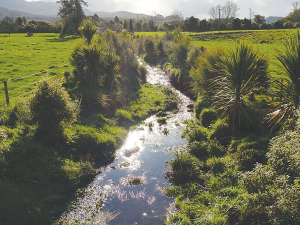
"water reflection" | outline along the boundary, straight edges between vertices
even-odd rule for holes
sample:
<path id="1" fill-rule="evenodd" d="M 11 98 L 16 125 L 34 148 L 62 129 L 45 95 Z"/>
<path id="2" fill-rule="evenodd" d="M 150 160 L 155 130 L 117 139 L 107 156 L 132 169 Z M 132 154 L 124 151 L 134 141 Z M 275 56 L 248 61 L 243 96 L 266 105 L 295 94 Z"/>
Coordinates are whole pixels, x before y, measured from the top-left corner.
<path id="1" fill-rule="evenodd" d="M 164 195 L 164 189 L 170 185 L 165 178 L 164 173 L 167 169 L 168 165 L 166 162 L 173 158 L 170 148 L 177 146 L 184 146 L 187 142 L 179 138 L 184 128 L 183 121 L 192 117 L 187 106 L 194 103 L 190 99 L 171 86 L 168 76 L 162 71 L 154 67 L 147 66 L 148 73 L 147 78 L 147 82 L 153 84 L 161 84 L 170 87 L 179 99 L 179 112 L 175 114 L 168 113 L 169 117 L 166 124 L 162 125 L 159 124 L 155 115 L 148 118 L 136 130 L 130 131 L 124 144 L 116 153 L 116 161 L 104 169 L 86 189 L 82 196 L 73 206 L 71 211 L 61 217 L 66 221 L 73 224 L 135 224 L 163 224 L 166 217 L 167 210 L 172 204 L 173 200 Z M 169 135 L 164 135 L 163 131 L 166 127 L 169 132 Z M 146 125 L 152 123 L 151 129 Z"/>

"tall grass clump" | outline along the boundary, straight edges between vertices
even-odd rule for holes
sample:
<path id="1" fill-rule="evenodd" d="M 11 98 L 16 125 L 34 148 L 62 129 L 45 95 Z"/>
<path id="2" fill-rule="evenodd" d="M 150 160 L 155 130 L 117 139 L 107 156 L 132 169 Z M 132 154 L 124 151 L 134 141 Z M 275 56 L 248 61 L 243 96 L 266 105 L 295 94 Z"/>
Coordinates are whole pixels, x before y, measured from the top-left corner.
<path id="1" fill-rule="evenodd" d="M 90 20 L 85 20 L 78 29 L 80 34 L 81 34 L 81 35 L 85 40 L 87 44 L 87 45 L 91 44 L 93 37 L 97 30 L 97 26 L 95 26 L 93 22 Z"/>
<path id="2" fill-rule="evenodd" d="M 214 104 L 224 117 L 228 117 L 230 124 L 239 130 L 241 128 L 242 124 L 248 126 L 251 124 L 248 107 L 245 98 L 252 94 L 255 90 L 264 85 L 263 82 L 267 79 L 261 79 L 269 75 L 265 65 L 267 62 L 263 56 L 261 55 L 249 45 L 242 44 L 233 51 L 230 51 L 228 55 L 223 56 L 218 64 L 220 71 L 220 75 L 213 79 L 214 85 L 212 86 L 214 89 L 214 94 L 213 98 Z"/>

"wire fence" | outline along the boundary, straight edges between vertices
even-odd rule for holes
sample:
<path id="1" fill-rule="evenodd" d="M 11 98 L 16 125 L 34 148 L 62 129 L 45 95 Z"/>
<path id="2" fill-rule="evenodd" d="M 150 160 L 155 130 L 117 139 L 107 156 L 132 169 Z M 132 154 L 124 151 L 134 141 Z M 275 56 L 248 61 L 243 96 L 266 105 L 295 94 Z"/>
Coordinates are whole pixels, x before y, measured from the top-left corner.
<path id="1" fill-rule="evenodd" d="M 37 73 L 32 74 L 21 77 L 20 78 L 8 79 L 7 82 L 11 82 L 24 79 L 29 77 L 38 75 L 44 73 L 45 73 L 52 70 L 60 68 L 71 64 L 69 63 L 67 64 L 66 64 L 56 67 L 46 70 L 43 70 Z"/>
<path id="2" fill-rule="evenodd" d="M 29 77 L 30 77 L 44 73 L 46 73 L 49 71 L 70 65 L 70 63 L 66 64 L 64 64 L 60 66 L 56 67 L 46 70 L 41 71 L 37 73 L 32 74 L 17 78 L 5 80 L 3 81 L 5 90 L 6 100 L 7 105 L 9 105 L 9 101 L 14 99 L 28 95 L 34 92 L 35 90 L 35 89 L 17 96 L 13 97 L 14 98 L 9 98 L 9 94 L 14 92 L 19 91 L 27 87 L 35 85 L 42 82 L 42 81 L 51 79 L 52 78 L 57 77 L 63 74 L 67 71 L 69 71 L 74 68 L 70 68 L 70 69 L 57 74 L 46 77 L 47 78 L 43 77 L 41 80 L 33 82 L 17 88 L 11 89 L 13 90 L 8 90 L 8 86 L 7 84 L 8 82 L 12 82 L 28 78 Z"/>

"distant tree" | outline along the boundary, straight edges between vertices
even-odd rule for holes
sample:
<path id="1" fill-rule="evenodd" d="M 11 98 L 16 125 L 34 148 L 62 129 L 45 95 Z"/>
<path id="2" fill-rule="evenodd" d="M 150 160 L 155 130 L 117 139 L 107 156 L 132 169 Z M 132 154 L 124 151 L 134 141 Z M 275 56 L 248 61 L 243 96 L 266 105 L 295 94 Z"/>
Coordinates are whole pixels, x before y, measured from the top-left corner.
<path id="1" fill-rule="evenodd" d="M 289 21 L 285 22 L 283 24 L 283 29 L 290 29 L 294 27 L 294 26 L 293 22 Z"/>
<path id="2" fill-rule="evenodd" d="M 222 8 L 223 17 L 225 20 L 225 24 L 227 24 L 227 25 L 232 22 L 233 19 L 237 17 L 237 13 L 239 9 L 237 4 L 235 2 L 231 1 L 227 1 L 223 7 Z"/>
<path id="3" fill-rule="evenodd" d="M 249 19 L 245 18 L 242 20 L 242 29 L 244 30 L 248 30 L 252 29 L 251 21 Z"/>
<path id="4" fill-rule="evenodd" d="M 134 30 L 133 25 L 133 21 L 131 18 L 129 21 L 129 32 L 133 32 Z"/>
<path id="5" fill-rule="evenodd" d="M 183 16 L 181 12 L 178 10 L 174 10 L 171 15 L 173 21 L 174 20 L 183 20 Z"/>
<path id="6" fill-rule="evenodd" d="M 16 18 L 15 23 L 19 25 L 19 26 L 23 26 L 23 21 L 21 17 L 17 17 L 19 18 Z"/>
<path id="7" fill-rule="evenodd" d="M 125 29 L 129 28 L 128 27 L 128 20 L 124 20 L 123 27 Z"/>
<path id="8" fill-rule="evenodd" d="M 114 21 L 114 23 L 119 23 L 120 20 L 119 19 L 117 16 L 115 16 Z"/>
<path id="9" fill-rule="evenodd" d="M 137 22 L 135 25 L 135 30 L 137 31 L 141 31 L 142 30 L 142 26 L 140 22 Z"/>
<path id="10" fill-rule="evenodd" d="M 219 3 L 219 5 L 213 7 L 209 10 L 209 14 L 212 20 L 215 20 L 219 18 L 219 9 L 222 9 L 222 7 Z"/>
<path id="11" fill-rule="evenodd" d="M 146 23 L 145 21 L 142 25 L 142 30 L 144 31 L 148 31 L 149 30 L 148 25 L 147 21 Z"/>
<path id="12" fill-rule="evenodd" d="M 277 20 L 277 21 L 272 23 L 272 28 L 277 29 L 282 29 L 283 27 L 283 22 L 281 20 Z"/>
<path id="13" fill-rule="evenodd" d="M 266 23 L 266 21 L 265 16 L 262 16 L 257 14 L 255 15 L 254 16 L 254 23 L 255 23 L 259 26 L 262 24 Z"/>
<path id="14" fill-rule="evenodd" d="M 8 34 L 15 32 L 19 31 L 18 30 L 18 24 L 16 24 L 12 18 L 6 17 L 1 21 L 1 25 L 0 29 L 2 33 L 10 33 Z"/>
<path id="15" fill-rule="evenodd" d="M 189 26 L 189 30 L 187 31 L 197 31 L 198 29 L 198 21 L 200 21 L 196 18 L 192 16 L 188 19 Z"/>
<path id="16" fill-rule="evenodd" d="M 232 29 L 235 30 L 241 30 L 242 28 L 242 23 L 241 25 L 242 21 L 238 18 L 235 18 L 232 23 Z"/>
<path id="17" fill-rule="evenodd" d="M 63 24 L 62 34 L 74 34 L 78 32 L 78 29 L 80 25 L 83 21 L 85 17 L 83 9 L 83 5 L 88 6 L 86 2 L 82 0 L 59 0 L 58 3 L 60 4 L 60 8 L 58 14 L 61 18 L 62 16 Z"/>
<path id="18" fill-rule="evenodd" d="M 199 29 L 199 31 L 203 31 L 202 32 L 210 30 L 209 29 L 209 25 L 207 20 L 205 19 L 200 21 L 199 21 L 198 25 Z"/>
<path id="19" fill-rule="evenodd" d="M 150 31 L 156 31 L 156 29 L 155 24 L 153 20 L 150 20 L 148 23 L 149 32 Z"/>
<path id="20" fill-rule="evenodd" d="M 89 17 L 90 21 L 91 20 L 96 24 L 100 22 L 100 19 L 98 15 L 97 14 L 93 14 L 95 15 Z"/>

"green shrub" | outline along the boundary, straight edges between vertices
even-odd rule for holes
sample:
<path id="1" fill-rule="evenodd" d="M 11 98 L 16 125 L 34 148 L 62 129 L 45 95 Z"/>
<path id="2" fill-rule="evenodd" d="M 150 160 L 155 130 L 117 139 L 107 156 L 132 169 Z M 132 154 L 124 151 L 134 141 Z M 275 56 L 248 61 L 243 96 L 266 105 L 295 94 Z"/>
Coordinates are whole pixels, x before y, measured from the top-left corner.
<path id="1" fill-rule="evenodd" d="M 209 108 L 211 106 L 212 102 L 208 99 L 200 97 L 200 95 L 198 95 L 198 97 L 195 103 L 194 110 L 196 116 L 198 119 L 201 113 L 204 108 Z"/>
<path id="2" fill-rule="evenodd" d="M 232 130 L 227 123 L 220 119 L 219 119 L 213 124 L 212 128 L 212 132 L 210 138 L 212 140 L 217 140 L 221 145 L 226 146 L 230 144 L 232 136 Z"/>
<path id="3" fill-rule="evenodd" d="M 272 185 L 276 177 L 276 172 L 272 169 L 268 168 L 268 167 L 258 163 L 252 171 L 243 173 L 241 179 L 241 183 L 244 188 L 250 193 L 260 193 L 266 190 L 267 186 Z"/>
<path id="4" fill-rule="evenodd" d="M 225 148 L 222 146 L 213 141 L 209 141 L 208 143 L 207 150 L 209 154 L 211 157 L 218 156 L 223 156 L 226 152 Z"/>
<path id="5" fill-rule="evenodd" d="M 31 118 L 31 113 L 29 103 L 19 99 L 13 108 L 12 112 L 10 113 L 9 118 L 8 124 L 11 126 L 13 126 L 17 124 L 25 124 L 30 122 Z"/>
<path id="6" fill-rule="evenodd" d="M 217 113 L 215 109 L 211 108 L 204 108 L 201 112 L 199 118 L 202 125 L 202 126 L 206 127 L 210 126 L 211 123 L 217 119 Z"/>
<path id="7" fill-rule="evenodd" d="M 49 135 L 49 138 L 54 140 L 61 135 L 63 125 L 69 124 L 75 121 L 79 112 L 79 103 L 71 100 L 67 92 L 61 86 L 59 80 L 53 82 L 48 80 L 44 80 L 38 87 L 32 99 L 30 99 L 30 107 L 33 121 L 38 125 L 37 133 L 41 136 Z"/>
<path id="8" fill-rule="evenodd" d="M 148 72 L 146 67 L 143 65 L 139 65 L 138 70 L 139 73 L 142 81 L 145 83 L 146 83 L 146 76 Z"/>
<path id="9" fill-rule="evenodd" d="M 172 170 L 172 173 L 170 177 L 169 177 L 172 182 L 176 184 L 183 184 L 199 179 L 199 172 L 201 172 L 196 169 L 199 165 L 199 160 L 185 151 L 183 150 L 177 151 L 179 152 L 174 153 L 174 159 L 169 162 Z"/>
<path id="10" fill-rule="evenodd" d="M 246 170 L 251 170 L 254 166 L 256 162 L 260 162 L 260 163 L 264 162 L 265 154 L 266 153 L 258 141 L 247 142 L 242 140 L 241 144 L 238 145 L 236 155 L 240 165 L 241 169 Z"/>
<path id="11" fill-rule="evenodd" d="M 115 112 L 115 116 L 118 120 L 119 124 L 123 126 L 127 126 L 131 124 L 133 122 L 132 115 L 129 111 L 123 109 L 119 109 Z"/>
<path id="12" fill-rule="evenodd" d="M 199 159 L 201 160 L 209 155 L 208 150 L 208 142 L 202 142 L 194 141 L 189 143 L 188 146 L 189 153 L 195 156 Z"/>
<path id="13" fill-rule="evenodd" d="M 197 126 L 193 127 L 187 127 L 183 133 L 182 132 L 182 137 L 187 139 L 190 142 L 198 141 L 199 142 L 203 141 L 207 141 L 209 136 L 210 136 L 210 132 L 207 128 L 200 126 Z"/>
<path id="14" fill-rule="evenodd" d="M 270 144 L 270 149 L 268 153 L 267 152 L 268 164 L 279 174 L 283 174 L 291 176 L 291 180 L 299 176 L 300 172 L 299 162 L 300 164 L 300 151 L 299 153 L 300 145 L 300 136 L 299 127 L 294 131 L 287 131 L 273 139 Z"/>
<path id="15" fill-rule="evenodd" d="M 145 50 L 146 54 L 144 59 L 146 62 L 153 63 L 156 61 L 156 57 L 154 45 L 153 41 L 150 39 L 146 39 L 145 42 Z"/>
<path id="16" fill-rule="evenodd" d="M 214 173 L 215 174 L 219 173 L 223 173 L 225 170 L 225 166 L 222 160 L 222 158 L 213 157 L 209 158 L 206 162 L 206 164 L 210 171 Z"/>

